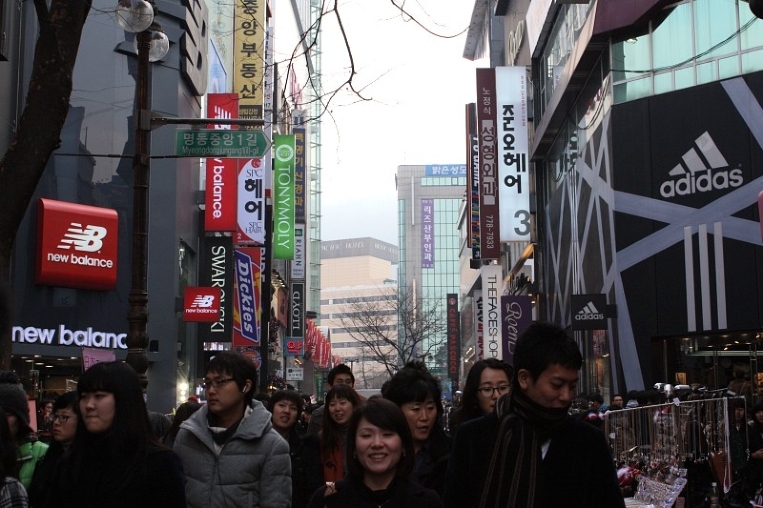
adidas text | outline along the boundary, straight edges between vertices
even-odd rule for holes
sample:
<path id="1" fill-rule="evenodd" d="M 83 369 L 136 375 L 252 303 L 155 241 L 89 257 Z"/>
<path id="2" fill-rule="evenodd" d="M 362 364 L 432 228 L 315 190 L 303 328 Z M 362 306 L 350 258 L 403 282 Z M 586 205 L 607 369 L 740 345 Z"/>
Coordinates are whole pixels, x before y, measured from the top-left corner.
<path id="1" fill-rule="evenodd" d="M 743 182 L 742 169 L 736 169 L 728 171 L 720 171 L 712 172 L 709 168 L 706 172 L 699 174 L 688 174 L 676 180 L 670 180 L 663 182 L 660 188 L 660 194 L 665 198 L 689 195 L 701 192 L 708 192 L 716 190 L 739 187 Z"/>

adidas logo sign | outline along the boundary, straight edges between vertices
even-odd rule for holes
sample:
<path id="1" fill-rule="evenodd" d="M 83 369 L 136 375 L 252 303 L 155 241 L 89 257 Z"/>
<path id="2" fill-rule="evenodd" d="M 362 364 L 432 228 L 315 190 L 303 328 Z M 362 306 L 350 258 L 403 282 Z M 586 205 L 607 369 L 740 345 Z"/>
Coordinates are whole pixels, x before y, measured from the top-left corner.
<path id="1" fill-rule="evenodd" d="M 579 311 L 574 317 L 575 321 L 592 320 L 603 320 L 605 317 L 603 313 L 600 313 L 593 303 L 594 302 L 589 301 L 584 308 Z"/>
<path id="2" fill-rule="evenodd" d="M 743 178 L 741 169 L 727 170 L 728 164 L 711 137 L 708 132 L 705 132 L 695 140 L 696 146 L 685 153 L 682 157 L 683 162 L 675 166 L 668 174 L 675 179 L 663 182 L 660 187 L 660 194 L 665 198 L 669 198 L 694 194 L 700 192 L 706 192 L 742 186 Z"/>

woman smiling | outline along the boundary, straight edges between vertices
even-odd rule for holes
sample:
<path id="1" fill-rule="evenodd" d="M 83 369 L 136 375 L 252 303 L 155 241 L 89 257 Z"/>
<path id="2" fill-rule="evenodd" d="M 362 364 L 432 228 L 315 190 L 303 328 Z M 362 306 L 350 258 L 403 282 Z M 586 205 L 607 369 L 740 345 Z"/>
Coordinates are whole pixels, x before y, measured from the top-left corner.
<path id="1" fill-rule="evenodd" d="M 367 400 L 365 404 L 354 411 L 349 427 L 348 445 L 348 476 L 343 480 L 328 483 L 317 491 L 311 500 L 309 508 L 362 507 L 368 506 L 390 508 L 437 508 L 443 506 L 437 494 L 409 479 L 414 460 L 413 439 L 405 416 L 396 404 L 375 395 Z"/>

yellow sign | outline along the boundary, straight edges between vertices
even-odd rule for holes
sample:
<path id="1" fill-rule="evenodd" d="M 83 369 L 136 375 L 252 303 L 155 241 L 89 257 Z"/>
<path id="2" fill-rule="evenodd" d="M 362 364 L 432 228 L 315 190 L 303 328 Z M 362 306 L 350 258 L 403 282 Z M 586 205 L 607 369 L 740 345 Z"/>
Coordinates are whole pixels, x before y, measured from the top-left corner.
<path id="1" fill-rule="evenodd" d="M 237 0 L 235 6 L 234 64 L 233 81 L 233 91 L 239 94 L 239 118 L 258 119 L 263 118 L 263 93 L 265 65 L 264 60 L 265 46 L 266 0 Z"/>

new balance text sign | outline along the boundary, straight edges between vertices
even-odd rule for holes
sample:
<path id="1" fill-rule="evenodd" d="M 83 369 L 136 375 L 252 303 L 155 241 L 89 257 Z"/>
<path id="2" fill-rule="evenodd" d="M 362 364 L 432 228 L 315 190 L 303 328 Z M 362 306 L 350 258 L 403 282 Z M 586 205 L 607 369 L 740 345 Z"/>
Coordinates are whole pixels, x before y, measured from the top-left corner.
<path id="1" fill-rule="evenodd" d="M 183 320 L 189 322 L 215 322 L 219 320 L 220 316 L 220 309 L 221 291 L 219 287 L 186 287 L 184 294 L 184 307 Z"/>
<path id="2" fill-rule="evenodd" d="M 118 227 L 118 216 L 116 210 L 41 198 L 38 204 L 38 219 L 35 279 L 36 284 L 84 289 L 107 290 L 115 288 L 117 277 Z"/>

